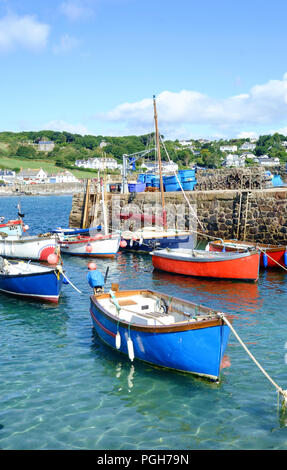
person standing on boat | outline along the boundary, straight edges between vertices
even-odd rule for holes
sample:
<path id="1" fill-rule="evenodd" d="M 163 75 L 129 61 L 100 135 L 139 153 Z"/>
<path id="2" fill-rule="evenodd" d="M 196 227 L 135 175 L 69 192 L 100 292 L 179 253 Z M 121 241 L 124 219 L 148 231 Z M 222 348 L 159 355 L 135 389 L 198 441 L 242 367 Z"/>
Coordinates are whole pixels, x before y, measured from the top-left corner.
<path id="1" fill-rule="evenodd" d="M 95 262 L 90 262 L 88 265 L 88 269 L 89 271 L 87 275 L 87 279 L 89 283 L 89 285 L 93 288 L 94 294 L 95 295 L 99 294 L 104 292 L 104 278 L 101 272 L 97 270 L 97 267 Z"/>

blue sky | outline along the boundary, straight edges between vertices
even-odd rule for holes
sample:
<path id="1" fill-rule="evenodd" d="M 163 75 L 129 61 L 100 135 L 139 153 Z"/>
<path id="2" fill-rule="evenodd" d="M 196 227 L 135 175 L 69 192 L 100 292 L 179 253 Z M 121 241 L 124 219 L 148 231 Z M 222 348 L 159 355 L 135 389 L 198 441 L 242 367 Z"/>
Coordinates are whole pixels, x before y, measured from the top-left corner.
<path id="1" fill-rule="evenodd" d="M 286 26 L 287 0 L 227 0 L 62 0 L 50 0 L 46 3 L 35 0 L 0 0 L 0 107 L 0 131 L 8 130 L 13 131 L 51 129 L 98 135 L 126 135 L 147 133 L 153 130 L 152 96 L 156 93 L 160 131 L 168 138 L 223 138 L 258 135 L 278 131 L 287 135 L 287 65 L 286 61 L 287 39 Z"/>

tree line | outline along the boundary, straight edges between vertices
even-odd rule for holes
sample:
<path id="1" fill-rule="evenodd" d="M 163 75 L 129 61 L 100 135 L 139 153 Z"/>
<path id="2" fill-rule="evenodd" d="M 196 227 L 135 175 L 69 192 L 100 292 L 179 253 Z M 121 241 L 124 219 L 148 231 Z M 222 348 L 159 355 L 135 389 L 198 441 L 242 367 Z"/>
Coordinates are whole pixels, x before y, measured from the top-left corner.
<path id="1" fill-rule="evenodd" d="M 23 159 L 40 160 L 50 161 L 63 168 L 75 168 L 75 161 L 101 157 L 105 154 L 107 158 L 114 158 L 121 164 L 124 153 L 128 155 L 146 150 L 155 146 L 154 133 L 138 136 L 129 136 L 117 137 L 74 134 L 64 131 L 41 130 L 43 131 L 9 132 L 0 132 L 0 156 Z M 227 155 L 220 151 L 220 146 L 235 144 L 239 147 L 250 139 L 236 139 L 212 141 L 203 143 L 198 140 L 192 139 L 190 145 L 183 147 L 179 141 L 165 140 L 164 145 L 170 159 L 178 164 L 180 168 L 187 168 L 194 164 L 205 167 L 214 168 L 219 168 Z M 286 136 L 276 133 L 272 135 L 261 135 L 256 143 L 254 154 L 258 156 L 266 154 L 271 157 L 278 157 L 282 163 L 287 162 L 287 154 L 282 142 L 286 140 Z M 37 144 L 41 141 L 51 141 L 55 144 L 53 150 L 49 152 L 38 151 Z M 162 160 L 168 160 L 163 149 L 162 148 Z M 143 161 L 139 159 L 137 166 Z M 103 147 L 99 146 L 104 143 Z"/>

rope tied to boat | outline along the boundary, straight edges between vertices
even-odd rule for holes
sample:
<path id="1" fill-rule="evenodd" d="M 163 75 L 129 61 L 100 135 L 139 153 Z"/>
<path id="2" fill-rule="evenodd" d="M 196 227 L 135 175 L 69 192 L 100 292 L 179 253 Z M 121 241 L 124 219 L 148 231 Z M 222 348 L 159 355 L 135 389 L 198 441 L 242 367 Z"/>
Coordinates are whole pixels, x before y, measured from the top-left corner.
<path id="1" fill-rule="evenodd" d="M 222 320 L 231 330 L 241 345 L 253 361 L 265 376 L 272 384 L 276 389 L 279 397 L 280 393 L 283 399 L 282 403 L 282 407 L 284 412 L 286 411 L 287 403 L 287 390 L 283 390 L 269 375 L 252 354 L 248 349 L 235 330 L 229 321 L 226 317 L 224 313 L 219 312 L 218 317 L 222 319 Z"/>
<path id="2" fill-rule="evenodd" d="M 285 267 L 269 255 L 266 251 L 262 249 L 257 246 L 256 249 L 257 247 L 258 251 L 262 252 L 264 254 L 279 266 L 286 271 L 287 271 L 286 267 Z"/>
<path id="3" fill-rule="evenodd" d="M 57 271 L 61 274 L 62 274 L 65 279 L 71 286 L 72 287 L 79 293 L 82 294 L 82 291 L 81 291 L 75 286 L 74 285 L 67 277 L 65 274 L 61 265 L 58 265 L 55 270 L 57 273 Z"/>

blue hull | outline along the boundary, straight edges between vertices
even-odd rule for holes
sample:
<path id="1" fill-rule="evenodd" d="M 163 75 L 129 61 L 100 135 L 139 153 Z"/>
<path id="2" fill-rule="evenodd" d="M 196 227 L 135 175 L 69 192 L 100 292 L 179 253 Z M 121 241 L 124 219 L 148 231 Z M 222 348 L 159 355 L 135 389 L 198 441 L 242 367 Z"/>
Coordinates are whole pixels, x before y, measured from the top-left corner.
<path id="1" fill-rule="evenodd" d="M 185 248 L 194 249 L 194 239 L 193 235 L 188 235 L 186 236 L 159 237 L 155 238 L 144 238 L 142 243 L 135 241 L 123 238 L 127 242 L 127 246 L 125 248 L 121 247 L 120 248 L 121 251 L 125 252 L 125 251 L 141 253 L 150 253 L 156 249 L 165 248 Z"/>
<path id="2" fill-rule="evenodd" d="M 52 269 L 50 271 L 39 274 L 4 275 L 0 273 L 0 292 L 3 292 L 7 294 L 19 296 L 31 299 L 36 299 L 51 302 L 58 302 L 59 297 L 63 281 L 62 273 L 57 275 Z"/>
<path id="3" fill-rule="evenodd" d="M 220 366 L 227 344 L 230 330 L 228 326 L 222 324 L 217 326 L 169 332 L 147 332 L 142 328 L 137 328 L 119 323 L 113 321 L 99 309 L 96 306 L 91 299 L 91 307 L 90 311 L 93 325 L 98 335 L 106 344 L 115 349 L 115 337 L 118 330 L 121 336 L 121 345 L 119 351 L 128 356 L 127 340 L 129 336 L 133 341 L 134 355 L 136 359 L 161 367 L 202 376 L 214 380 L 218 380 L 220 373 Z"/>

